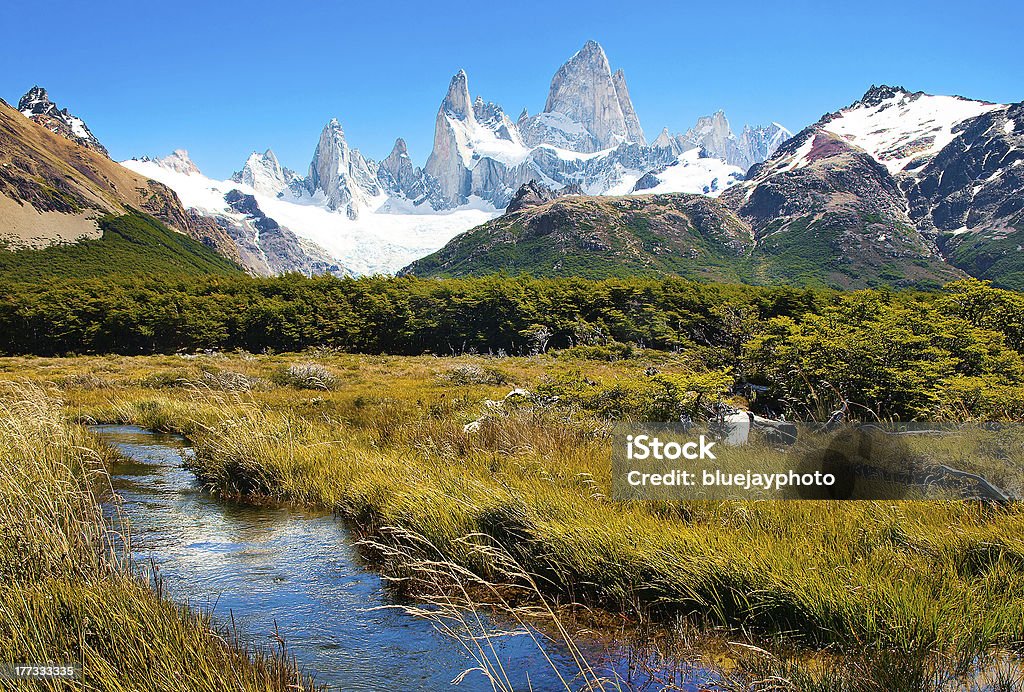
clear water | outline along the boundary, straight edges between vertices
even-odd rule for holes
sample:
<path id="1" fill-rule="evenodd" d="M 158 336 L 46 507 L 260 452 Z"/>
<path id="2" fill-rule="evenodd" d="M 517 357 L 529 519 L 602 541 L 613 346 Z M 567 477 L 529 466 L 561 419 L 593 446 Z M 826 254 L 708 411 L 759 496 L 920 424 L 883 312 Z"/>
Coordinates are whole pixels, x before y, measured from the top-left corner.
<path id="1" fill-rule="evenodd" d="M 462 690 L 471 692 L 494 689 L 481 672 L 470 672 L 456 688 L 452 679 L 476 664 L 457 642 L 435 630 L 429 622 L 388 606 L 393 605 L 376 573 L 364 564 L 343 521 L 327 514 L 277 507 L 262 507 L 223 501 L 203 492 L 181 462 L 191 452 L 181 436 L 157 434 L 132 426 L 93 426 L 93 432 L 117 448 L 133 462 L 112 468 L 112 484 L 122 499 L 119 510 L 129 519 L 134 557 L 141 563 L 156 566 L 166 592 L 174 599 L 200 609 L 210 609 L 221 623 L 233 622 L 245 641 L 258 645 L 272 645 L 275 626 L 303 670 L 314 675 L 316 681 L 344 691 L 377 690 L 415 691 Z M 517 690 L 565 690 L 536 645 L 527 636 L 498 639 L 497 650 Z M 660 689 L 645 675 L 636 675 L 623 652 L 597 651 L 602 674 L 635 679 L 631 689 Z M 564 652 L 552 644 L 547 652 L 571 681 L 574 672 Z"/>

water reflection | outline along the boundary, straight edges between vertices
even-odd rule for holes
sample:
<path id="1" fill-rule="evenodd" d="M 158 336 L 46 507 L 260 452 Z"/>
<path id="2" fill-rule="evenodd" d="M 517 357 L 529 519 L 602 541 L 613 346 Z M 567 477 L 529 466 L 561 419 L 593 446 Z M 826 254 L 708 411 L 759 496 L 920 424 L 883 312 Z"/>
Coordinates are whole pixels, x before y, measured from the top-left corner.
<path id="1" fill-rule="evenodd" d="M 155 565 L 171 598 L 202 608 L 212 608 L 223 623 L 231 616 L 245 639 L 266 645 L 276 626 L 304 670 L 315 673 L 316 680 L 343 690 L 448 690 L 454 677 L 475 664 L 456 642 L 435 631 L 429 623 L 394 609 L 376 609 L 389 604 L 378 575 L 365 567 L 343 522 L 329 515 L 286 508 L 252 506 L 218 500 L 201 491 L 181 462 L 190 451 L 179 436 L 156 434 L 131 426 L 96 426 L 92 429 L 133 461 L 112 469 L 113 487 L 123 499 L 121 510 L 130 520 L 133 552 L 138 562 Z M 518 690 L 564 690 L 535 644 L 524 636 L 499 640 L 498 653 Z M 473 692 L 493 689 L 481 673 L 470 673 L 456 689 Z M 553 645 L 549 653 L 572 680 L 572 668 L 563 652 Z M 622 658 L 604 658 L 609 673 L 623 665 Z"/>

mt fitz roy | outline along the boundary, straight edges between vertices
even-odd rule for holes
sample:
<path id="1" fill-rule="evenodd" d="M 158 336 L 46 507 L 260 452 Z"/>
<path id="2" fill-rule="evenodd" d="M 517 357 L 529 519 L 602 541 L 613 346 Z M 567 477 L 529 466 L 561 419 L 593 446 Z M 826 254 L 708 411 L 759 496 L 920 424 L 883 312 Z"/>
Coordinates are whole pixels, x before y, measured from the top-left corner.
<path id="1" fill-rule="evenodd" d="M 462 69 L 452 78 L 436 115 L 433 148 L 422 167 L 415 165 L 402 138 L 397 139 L 390 154 L 378 163 L 348 144 L 341 121 L 332 118 L 323 129 L 305 177 L 282 166 L 272 151 L 255 152 L 227 182 L 205 178 L 181 150 L 164 159 L 136 158 L 122 164 L 173 188 L 187 207 L 214 220 L 235 239 L 250 270 L 263 275 L 289 271 L 347 274 L 391 273 L 436 250 L 458 234 L 499 215 L 521 186 L 534 180 L 544 186 L 589 195 L 617 195 L 652 192 L 684 192 L 714 196 L 743 179 L 746 169 L 770 156 L 791 134 L 782 126 L 748 127 L 735 136 L 721 111 L 702 119 L 684 134 L 671 134 L 666 130 L 648 144 L 621 69 L 613 72 L 601 45 L 589 40 L 553 77 L 543 111 L 532 116 L 524 109 L 515 121 L 499 105 L 471 95 L 468 75 Z M 271 247 L 265 247 L 258 226 L 269 218 L 280 230 Z M 245 214 L 224 198 L 232 191 L 253 197 Z"/>
<path id="2" fill-rule="evenodd" d="M 306 179 L 285 175 L 270 150 L 262 156 L 254 154 L 233 181 L 262 180 L 264 190 L 278 195 L 287 189 L 297 196 L 308 195 L 354 219 L 372 207 L 382 194 L 439 212 L 468 204 L 474 196 L 498 209 L 505 207 L 520 186 L 532 180 L 557 188 L 575 183 L 587 194 L 605 194 L 614 188 L 625 194 L 642 174 L 678 163 L 679 154 L 702 147 L 704 156 L 718 159 L 743 170 L 727 172 L 736 180 L 753 164 L 764 160 L 791 134 L 779 125 L 745 129 L 739 139 L 731 131 L 723 112 L 699 120 L 697 126 L 681 136 L 667 134 L 648 147 L 621 69 L 614 73 L 600 44 L 590 41 L 554 74 L 544 111 L 531 117 L 526 110 L 513 122 L 498 104 L 471 98 L 467 73 L 461 69 L 452 79 L 436 116 L 433 148 L 423 168 L 415 168 L 403 139 L 398 138 L 390 155 L 378 164 L 348 146 L 340 121 L 333 119 L 324 127 Z M 714 177 L 707 181 L 709 189 L 730 185 L 731 179 L 714 184 Z"/>

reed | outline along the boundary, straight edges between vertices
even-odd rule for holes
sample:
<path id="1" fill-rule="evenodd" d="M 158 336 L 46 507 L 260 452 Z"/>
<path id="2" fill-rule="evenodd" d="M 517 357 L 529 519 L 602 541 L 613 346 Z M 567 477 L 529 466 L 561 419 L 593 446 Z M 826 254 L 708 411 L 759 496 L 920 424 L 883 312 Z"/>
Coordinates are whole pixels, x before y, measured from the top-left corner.
<path id="1" fill-rule="evenodd" d="M 35 682 L 39 689 L 71 689 L 112 691 L 165 690 L 253 691 L 314 689 L 298 674 L 282 643 L 274 650 L 248 651 L 227 631 L 214 625 L 209 616 L 171 603 L 140 577 L 123 548 L 131 541 L 118 517 L 103 514 L 101 498 L 110 499 L 109 482 L 104 469 L 112 454 L 81 427 L 67 423 L 60 401 L 37 385 L 4 383 L 0 390 L 0 664 L 78 665 L 79 679 Z"/>

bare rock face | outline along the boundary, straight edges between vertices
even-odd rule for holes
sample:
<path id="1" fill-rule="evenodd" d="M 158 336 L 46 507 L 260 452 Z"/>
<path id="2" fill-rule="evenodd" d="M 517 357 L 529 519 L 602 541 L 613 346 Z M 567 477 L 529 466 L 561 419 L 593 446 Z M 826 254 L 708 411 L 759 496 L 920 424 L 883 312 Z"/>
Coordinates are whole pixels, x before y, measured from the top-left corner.
<path id="1" fill-rule="evenodd" d="M 570 184 L 554 190 L 532 179 L 522 185 L 510 202 L 506 210 L 507 215 L 528 207 L 537 206 L 563 196 L 574 195 L 582 195 L 583 191 L 578 185 Z"/>
<path id="2" fill-rule="evenodd" d="M 559 69 L 553 78 L 544 111 L 548 113 L 559 113 L 567 116 L 570 120 L 583 126 L 592 138 L 591 146 L 578 151 L 591 152 L 613 147 L 630 139 L 626 119 L 607 58 L 602 47 L 596 41 L 588 41 L 583 48 Z M 621 85 L 625 92 L 624 77 Z M 631 103 L 627 110 L 633 111 Z"/>
<path id="3" fill-rule="evenodd" d="M 401 138 L 397 138 L 391 153 L 379 165 L 377 172 L 378 180 L 384 188 L 394 195 L 398 195 L 419 204 L 427 193 L 427 188 L 422 171 L 414 166 L 408 153 L 406 142 Z"/>
<path id="4" fill-rule="evenodd" d="M 109 154 L 105 148 L 88 128 L 83 120 L 72 114 L 66 109 L 60 109 L 49 98 L 45 89 L 37 85 L 28 91 L 19 101 L 18 109 L 22 114 L 53 132 L 109 158 Z"/>
<path id="5" fill-rule="evenodd" d="M 624 116 L 628 140 L 637 144 L 646 145 L 646 141 L 637 115 L 631 101 L 623 70 L 619 69 L 613 75 L 613 80 L 615 87 L 617 97 Z"/>
<path id="6" fill-rule="evenodd" d="M 337 119 L 333 119 L 323 128 L 306 181 L 309 192 L 314 195 L 322 194 L 331 210 L 344 210 L 351 219 L 358 218 L 360 211 L 368 207 L 371 199 L 381 193 L 375 171 L 357 150 L 350 149 L 345 139 L 343 130 Z"/>
<path id="7" fill-rule="evenodd" d="M 694 127 L 678 138 L 686 148 L 701 147 L 709 156 L 721 159 L 746 171 L 756 164 L 769 158 L 792 134 L 782 126 L 775 123 L 765 126 L 752 127 L 746 124 L 740 136 L 735 135 L 723 111 L 719 110 L 712 115 L 700 117 Z"/>
<path id="8" fill-rule="evenodd" d="M 720 110 L 711 115 L 700 117 L 694 127 L 689 129 L 684 136 L 690 143 L 697 147 L 701 147 L 711 156 L 729 161 L 730 156 L 735 157 L 737 148 L 736 141 L 724 112 Z"/>
<path id="9" fill-rule="evenodd" d="M 696 147 L 693 143 L 686 140 L 684 136 L 680 135 L 672 135 L 667 127 L 662 129 L 658 136 L 651 144 L 652 148 L 656 150 L 670 152 L 672 155 L 677 156 Z"/>
<path id="10" fill-rule="evenodd" d="M 745 170 L 767 159 L 786 141 L 792 137 L 792 133 L 782 126 L 774 122 L 765 126 L 752 127 L 746 124 L 738 139 L 739 156 L 733 161 L 726 161 Z"/>
<path id="11" fill-rule="evenodd" d="M 524 111 L 517 123 L 523 142 L 530 147 L 548 145 L 575 152 L 592 153 L 625 144 L 645 145 L 646 141 L 627 88 L 624 74 L 620 69 L 613 75 L 601 45 L 589 40 L 583 48 L 559 69 L 553 78 L 544 111 L 531 117 Z"/>
<path id="12" fill-rule="evenodd" d="M 211 220 L 228 234 L 237 246 L 241 263 L 251 272 L 265 277 L 288 272 L 297 272 L 309 276 L 322 274 L 349 275 L 347 271 L 331 258 L 327 252 L 312 242 L 300 237 L 264 213 L 253 195 L 244 194 L 238 190 L 231 190 L 223 197 L 234 215 L 218 215 L 204 218 Z"/>
<path id="13" fill-rule="evenodd" d="M 901 186 L 909 201 L 911 216 L 922 233 L 935 238 L 949 262 L 976 277 L 991 280 L 997 285 L 1024 291 L 1024 140 L 1024 101 L 965 121 L 959 128 L 960 135 L 923 166 L 905 170 L 901 180 Z"/>
<path id="14" fill-rule="evenodd" d="M 471 104 L 466 73 L 461 69 L 451 80 L 448 91 L 436 116 L 434 145 L 424 169 L 427 174 L 437 181 L 440 191 L 441 201 L 445 206 L 453 207 L 463 203 L 469 193 L 470 177 L 468 162 L 464 160 L 465 144 L 458 135 L 475 125 L 475 117 Z"/>

